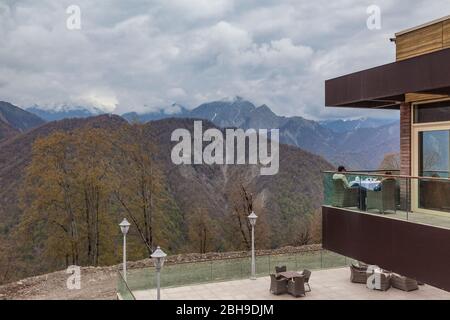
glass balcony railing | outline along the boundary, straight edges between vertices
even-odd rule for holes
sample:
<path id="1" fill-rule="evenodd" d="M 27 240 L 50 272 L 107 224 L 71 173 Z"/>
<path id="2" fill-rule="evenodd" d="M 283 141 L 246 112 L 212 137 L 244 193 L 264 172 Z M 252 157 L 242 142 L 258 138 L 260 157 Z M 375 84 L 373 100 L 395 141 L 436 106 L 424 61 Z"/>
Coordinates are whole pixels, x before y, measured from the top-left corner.
<path id="1" fill-rule="evenodd" d="M 126 281 L 124 279 L 122 271 L 118 271 L 117 281 L 118 281 L 117 285 L 117 289 L 118 297 L 121 300 L 136 300 Z"/>
<path id="2" fill-rule="evenodd" d="M 213 282 L 229 281 L 250 278 L 251 262 L 251 257 L 245 257 L 241 258 L 233 258 L 217 260 L 171 264 L 165 264 L 161 273 L 161 286 L 164 288 L 185 286 Z M 312 270 L 333 268 L 346 266 L 350 264 L 354 261 L 343 256 L 329 251 L 321 249 L 295 253 L 264 255 L 256 256 L 256 272 L 258 277 L 267 276 L 275 271 L 275 266 L 285 265 L 288 270 L 299 271 L 306 269 Z M 133 292 L 139 292 L 155 289 L 156 285 L 155 270 L 152 266 L 146 268 L 134 269 L 128 270 L 127 275 L 128 282 L 126 287 L 120 274 L 119 279 L 119 286 L 118 290 L 124 299 L 134 299 Z"/>
<path id="3" fill-rule="evenodd" d="M 357 172 L 324 172 L 324 205 L 374 214 L 382 214 L 387 217 L 401 219 L 441 227 L 450 228 L 450 179 L 434 175 L 433 177 L 416 177 L 399 175 L 398 171 L 359 171 Z"/>

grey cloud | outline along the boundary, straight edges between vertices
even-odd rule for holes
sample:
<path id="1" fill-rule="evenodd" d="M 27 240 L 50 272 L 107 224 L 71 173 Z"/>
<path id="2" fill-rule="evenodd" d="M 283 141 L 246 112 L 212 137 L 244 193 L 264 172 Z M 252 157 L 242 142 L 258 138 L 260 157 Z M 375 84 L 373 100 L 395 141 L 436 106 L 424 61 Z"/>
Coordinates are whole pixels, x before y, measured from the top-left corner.
<path id="1" fill-rule="evenodd" d="M 386 113 L 355 110 L 324 108 L 323 85 L 326 79 L 361 69 L 393 61 L 395 48 L 388 40 L 395 32 L 439 17 L 450 11 L 449 0 L 425 1 L 375 1 L 343 0 L 339 1 L 261 0 L 234 1 L 228 0 L 122 0 L 102 1 L 74 0 L 9 1 L 0 0 L 0 35 L 2 42 L 0 50 L 0 98 L 24 106 L 38 104 L 50 107 L 60 104 L 89 105 L 119 112 L 149 110 L 169 106 L 174 102 L 193 107 L 202 102 L 238 94 L 259 104 L 265 103 L 281 114 L 319 118 L 369 115 L 386 116 Z M 70 31 L 66 29 L 66 8 L 72 4 L 80 5 L 82 12 L 82 31 Z M 380 5 L 382 12 L 382 30 L 370 32 L 366 27 L 366 8 L 372 4 Z"/>

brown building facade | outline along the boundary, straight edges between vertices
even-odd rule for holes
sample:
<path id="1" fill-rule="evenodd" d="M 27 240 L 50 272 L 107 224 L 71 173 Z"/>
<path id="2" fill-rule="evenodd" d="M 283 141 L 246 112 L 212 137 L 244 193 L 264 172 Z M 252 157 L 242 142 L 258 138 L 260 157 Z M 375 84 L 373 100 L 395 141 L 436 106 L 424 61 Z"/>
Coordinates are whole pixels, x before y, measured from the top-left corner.
<path id="1" fill-rule="evenodd" d="M 325 82 L 325 105 L 329 107 L 343 107 L 381 109 L 396 109 L 400 111 L 400 169 L 393 175 L 374 174 L 370 177 L 361 172 L 345 173 L 349 181 L 357 177 L 349 187 L 339 181 L 339 176 L 332 172 L 325 173 L 325 202 L 323 208 L 323 246 L 327 249 L 419 280 L 450 291 L 450 278 L 447 273 L 450 268 L 450 34 L 450 15 L 440 19 L 395 34 L 396 61 L 388 64 L 331 79 Z M 375 183 L 379 188 L 370 189 Z"/>

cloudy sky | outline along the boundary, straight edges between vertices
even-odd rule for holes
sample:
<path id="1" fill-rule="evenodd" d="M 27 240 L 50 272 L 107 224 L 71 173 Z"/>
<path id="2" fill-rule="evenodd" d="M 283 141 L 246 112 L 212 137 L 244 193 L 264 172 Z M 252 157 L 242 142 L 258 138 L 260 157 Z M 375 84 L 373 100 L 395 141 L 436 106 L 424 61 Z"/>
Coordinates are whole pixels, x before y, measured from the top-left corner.
<path id="1" fill-rule="evenodd" d="M 370 113 L 358 110 L 324 108 L 324 79 L 394 61 L 395 45 L 388 40 L 396 32 L 450 14 L 450 0 L 419 1 L 353 0 L 166 0 L 0 0 L 0 99 L 22 106 L 41 105 L 50 108 L 64 104 L 94 106 L 119 113 L 130 111 L 149 111 L 168 106 L 175 102 L 192 108 L 203 102 L 239 95 L 257 104 L 267 104 L 276 112 L 283 115 L 298 115 L 315 119 L 366 115 L 392 116 L 383 110 Z M 369 30 L 366 25 L 368 5 L 377 4 L 381 9 L 381 30 Z M 69 15 L 65 11 L 72 4 L 81 8 L 81 30 L 69 30 L 65 24 Z"/>

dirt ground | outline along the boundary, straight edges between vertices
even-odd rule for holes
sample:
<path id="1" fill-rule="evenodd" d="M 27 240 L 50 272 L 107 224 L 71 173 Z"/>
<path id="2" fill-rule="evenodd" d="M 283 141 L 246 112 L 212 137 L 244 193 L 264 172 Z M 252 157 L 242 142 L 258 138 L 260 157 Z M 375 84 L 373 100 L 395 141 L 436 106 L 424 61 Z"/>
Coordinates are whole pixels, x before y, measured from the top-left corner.
<path id="1" fill-rule="evenodd" d="M 117 268 L 113 267 L 99 268 L 87 267 L 81 269 L 81 289 L 68 290 L 67 285 L 67 279 L 71 276 L 64 271 L 60 271 L 48 274 L 24 279 L 17 282 L 11 283 L 0 287 L 0 300 L 25 300 L 109 300 L 116 299 L 117 275 Z"/>

